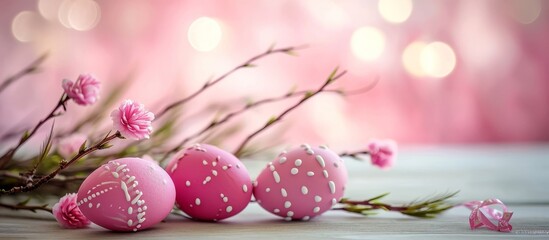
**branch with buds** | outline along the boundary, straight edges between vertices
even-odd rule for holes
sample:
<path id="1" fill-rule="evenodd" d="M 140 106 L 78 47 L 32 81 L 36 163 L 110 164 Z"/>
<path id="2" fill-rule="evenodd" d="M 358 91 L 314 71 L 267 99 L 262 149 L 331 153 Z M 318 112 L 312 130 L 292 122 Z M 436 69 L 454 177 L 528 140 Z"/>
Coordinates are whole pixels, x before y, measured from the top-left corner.
<path id="1" fill-rule="evenodd" d="M 453 192 L 439 195 L 425 200 L 413 202 L 405 205 L 397 206 L 378 201 L 390 194 L 386 193 L 369 199 L 361 201 L 350 200 L 345 198 L 341 199 L 340 204 L 345 205 L 342 207 L 332 209 L 334 210 L 339 210 L 364 215 L 374 215 L 376 210 L 380 210 L 391 211 L 414 217 L 423 218 L 433 218 L 442 213 L 454 207 L 455 206 L 447 202 L 449 199 L 455 196 L 459 192 Z"/>

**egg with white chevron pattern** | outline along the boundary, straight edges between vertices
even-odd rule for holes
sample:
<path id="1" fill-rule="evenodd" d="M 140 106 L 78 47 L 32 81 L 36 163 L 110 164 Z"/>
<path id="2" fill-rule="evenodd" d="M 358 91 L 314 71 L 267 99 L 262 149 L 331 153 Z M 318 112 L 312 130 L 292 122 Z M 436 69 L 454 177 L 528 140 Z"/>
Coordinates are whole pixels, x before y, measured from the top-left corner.
<path id="1" fill-rule="evenodd" d="M 77 196 L 77 204 L 82 212 L 91 222 L 108 229 L 116 231 L 137 231 L 149 228 L 163 220 L 172 210 L 175 200 L 175 187 L 169 175 L 154 161 L 137 158 L 123 158 L 107 162 L 91 173 L 80 186 Z"/>

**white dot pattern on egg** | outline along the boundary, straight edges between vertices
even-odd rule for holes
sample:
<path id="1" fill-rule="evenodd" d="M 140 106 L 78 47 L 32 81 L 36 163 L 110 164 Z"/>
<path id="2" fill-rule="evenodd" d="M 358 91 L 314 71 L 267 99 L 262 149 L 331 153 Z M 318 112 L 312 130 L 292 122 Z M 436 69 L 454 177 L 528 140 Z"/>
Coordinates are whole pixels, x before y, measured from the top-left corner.
<path id="1" fill-rule="evenodd" d="M 247 170 L 243 164 L 233 155 L 225 151 L 213 146 L 205 144 L 197 144 L 178 153 L 165 168 L 171 177 L 176 188 L 176 201 L 180 209 L 194 219 L 205 221 L 217 221 L 231 217 L 239 213 L 247 206 L 251 199 L 253 189 L 251 179 Z"/>
<path id="2" fill-rule="evenodd" d="M 324 146 L 318 147 L 311 147 L 304 143 L 300 148 L 290 151 L 281 153 L 274 161 L 270 162 L 267 166 L 259 175 L 256 180 L 257 186 L 254 187 L 254 195 L 261 207 L 270 212 L 287 220 L 308 220 L 332 208 L 343 196 L 348 177 L 346 169 L 342 159 L 335 153 Z"/>
<path id="3" fill-rule="evenodd" d="M 175 187 L 169 175 L 155 162 L 138 158 L 121 158 L 107 163 L 98 168 L 87 177 L 80 187 L 77 196 L 77 204 L 82 212 L 91 222 L 108 229 L 116 231 L 135 231 L 147 229 L 163 220 L 172 210 L 175 200 Z"/>

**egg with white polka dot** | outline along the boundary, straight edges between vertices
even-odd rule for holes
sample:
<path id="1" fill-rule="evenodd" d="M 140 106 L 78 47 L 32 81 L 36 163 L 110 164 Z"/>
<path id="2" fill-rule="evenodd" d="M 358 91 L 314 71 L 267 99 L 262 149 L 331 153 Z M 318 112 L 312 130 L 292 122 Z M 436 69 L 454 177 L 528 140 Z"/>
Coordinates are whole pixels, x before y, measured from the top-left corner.
<path id="1" fill-rule="evenodd" d="M 92 222 L 105 228 L 116 231 L 139 231 L 149 228 L 163 220 L 172 210 L 175 200 L 175 187 L 169 175 L 155 161 L 136 158 L 123 158 L 110 161 L 92 172 L 81 185 L 77 194 L 77 204 L 82 213 Z"/>
<path id="2" fill-rule="evenodd" d="M 337 154 L 330 150 L 326 146 L 312 147 L 304 143 L 301 147 L 287 152 L 283 152 L 273 161 L 267 164 L 266 168 L 262 170 L 254 183 L 254 196 L 262 208 L 289 221 L 292 220 L 308 220 L 321 214 L 329 210 L 338 203 L 343 196 L 348 177 L 346 168 L 343 161 Z"/>
<path id="3" fill-rule="evenodd" d="M 166 167 L 166 170 L 171 177 L 176 187 L 176 201 L 178 208 L 194 219 L 204 221 L 217 221 L 231 217 L 239 213 L 249 204 L 252 194 L 252 183 L 247 169 L 235 156 L 230 153 L 211 145 L 203 144 L 197 144 L 182 151 L 175 156 Z"/>

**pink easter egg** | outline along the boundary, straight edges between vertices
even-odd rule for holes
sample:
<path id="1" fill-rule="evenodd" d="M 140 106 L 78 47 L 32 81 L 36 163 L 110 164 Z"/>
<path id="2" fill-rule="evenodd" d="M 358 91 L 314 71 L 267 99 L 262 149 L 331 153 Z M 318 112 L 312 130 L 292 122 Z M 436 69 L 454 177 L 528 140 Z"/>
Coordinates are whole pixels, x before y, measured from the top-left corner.
<path id="1" fill-rule="evenodd" d="M 157 164 L 152 161 L 138 158 L 121 158 L 107 163 L 98 168 L 87 177 L 80 187 L 77 196 L 77 204 L 82 212 L 91 222 L 108 229 L 116 231 L 137 231 L 146 229 L 162 221 L 172 210 L 175 200 L 175 187 L 169 175 Z"/>
<path id="2" fill-rule="evenodd" d="M 324 146 L 316 147 L 311 147 L 304 143 L 300 148 L 287 152 L 281 153 L 274 161 L 270 162 L 267 166 L 259 175 L 254 183 L 254 196 L 262 208 L 289 221 L 292 220 L 308 220 L 323 213 L 333 207 L 343 196 L 348 177 L 346 168 L 342 159 L 335 153 Z"/>
<path id="3" fill-rule="evenodd" d="M 197 144 L 178 153 L 170 162 L 166 168 L 174 183 L 176 190 L 176 198 L 177 206 L 184 212 L 194 219 L 205 221 L 216 221 L 231 217 L 239 213 L 247 206 L 251 199 L 252 191 L 251 179 L 245 166 L 233 155 L 225 151 L 213 146 L 205 144 Z"/>

